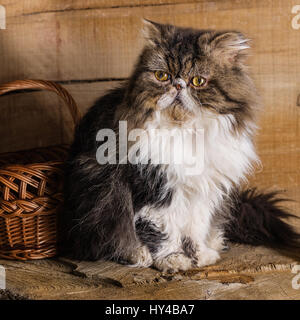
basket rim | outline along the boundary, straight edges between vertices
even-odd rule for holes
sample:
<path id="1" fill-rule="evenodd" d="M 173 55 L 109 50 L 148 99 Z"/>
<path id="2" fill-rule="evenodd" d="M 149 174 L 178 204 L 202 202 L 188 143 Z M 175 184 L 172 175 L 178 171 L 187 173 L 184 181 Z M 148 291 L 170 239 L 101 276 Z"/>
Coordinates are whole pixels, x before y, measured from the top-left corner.
<path id="1" fill-rule="evenodd" d="M 13 168 L 15 170 L 21 170 L 21 168 L 27 169 L 31 169 L 36 170 L 35 166 L 36 167 L 46 166 L 53 167 L 57 167 L 57 165 L 61 165 L 65 163 L 66 162 L 62 160 L 60 161 L 56 160 L 58 161 L 50 161 L 40 162 L 36 162 L 25 164 L 19 163 L 21 164 L 6 164 L 2 166 L 0 166 L 0 173 L 7 170 L 7 171 L 12 170 L 13 172 Z"/>
<path id="2" fill-rule="evenodd" d="M 75 126 L 80 122 L 81 117 L 81 113 L 75 101 L 68 91 L 63 87 L 59 84 L 53 81 L 36 79 L 26 79 L 22 80 L 17 80 L 0 85 L 0 96 L 12 92 L 22 90 L 45 90 L 50 91 L 56 93 L 60 97 L 61 97 L 68 109 L 72 117 L 73 122 Z"/>

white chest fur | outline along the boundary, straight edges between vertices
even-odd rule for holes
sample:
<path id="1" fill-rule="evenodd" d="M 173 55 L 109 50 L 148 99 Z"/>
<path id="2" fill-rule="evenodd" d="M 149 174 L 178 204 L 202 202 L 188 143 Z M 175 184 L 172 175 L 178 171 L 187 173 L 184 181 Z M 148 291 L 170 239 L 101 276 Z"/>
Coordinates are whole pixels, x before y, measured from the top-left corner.
<path id="1" fill-rule="evenodd" d="M 167 140 L 162 142 L 164 152 L 172 151 L 175 145 L 178 154 L 193 149 L 193 144 L 196 140 L 204 144 L 202 149 L 204 153 L 200 155 L 203 162 L 203 169 L 201 174 L 192 175 L 186 171 L 186 164 L 169 163 L 160 167 L 167 175 L 166 191 L 173 189 L 173 197 L 170 206 L 158 209 L 146 207 L 136 214 L 136 218 L 142 217 L 153 222 L 164 232 L 169 235 L 170 241 L 163 254 L 174 251 L 180 244 L 183 236 L 190 237 L 200 244 L 205 242 L 209 232 L 211 218 L 216 209 L 220 207 L 224 193 L 229 193 L 233 185 L 239 185 L 251 168 L 251 165 L 257 158 L 250 136 L 247 132 L 237 134 L 233 131 L 230 116 L 215 116 L 209 112 L 196 120 L 191 121 L 189 129 L 193 129 L 190 138 L 183 141 L 189 141 L 190 145 L 185 147 L 175 139 L 181 136 L 174 136 L 173 141 Z M 148 130 L 155 128 L 171 129 L 169 123 L 159 116 L 147 126 Z M 201 129 L 200 134 L 204 134 L 203 139 L 192 139 L 192 135 L 198 134 L 195 129 Z M 154 136 L 149 141 L 153 150 L 158 147 Z M 140 159 L 145 156 L 147 150 L 143 147 L 143 152 L 140 153 Z M 157 161 L 156 157 L 159 151 L 151 153 L 153 160 Z M 187 129 L 189 125 L 185 125 L 182 130 Z M 172 142 L 172 146 L 167 145 Z"/>

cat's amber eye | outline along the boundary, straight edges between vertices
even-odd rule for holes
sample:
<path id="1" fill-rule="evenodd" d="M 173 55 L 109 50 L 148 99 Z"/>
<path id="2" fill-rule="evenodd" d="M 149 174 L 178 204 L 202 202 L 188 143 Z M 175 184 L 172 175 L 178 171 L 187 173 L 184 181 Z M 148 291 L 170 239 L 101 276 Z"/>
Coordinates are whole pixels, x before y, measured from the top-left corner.
<path id="1" fill-rule="evenodd" d="M 156 79 L 160 81 L 166 81 L 170 79 L 170 75 L 167 73 L 163 71 L 155 71 L 154 76 L 155 74 Z"/>
<path id="2" fill-rule="evenodd" d="M 191 81 L 192 85 L 196 87 L 202 87 L 206 85 L 207 80 L 203 77 L 193 77 Z"/>

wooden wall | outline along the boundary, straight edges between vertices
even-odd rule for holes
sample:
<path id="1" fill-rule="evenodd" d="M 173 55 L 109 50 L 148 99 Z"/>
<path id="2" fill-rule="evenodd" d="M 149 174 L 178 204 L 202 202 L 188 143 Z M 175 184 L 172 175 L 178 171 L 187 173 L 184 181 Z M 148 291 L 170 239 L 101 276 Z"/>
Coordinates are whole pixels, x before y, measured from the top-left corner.
<path id="1" fill-rule="evenodd" d="M 247 34 L 253 41 L 252 55 L 249 60 L 251 71 L 264 102 L 264 109 L 261 113 L 260 120 L 261 129 L 257 138 L 258 149 L 264 166 L 256 173 L 255 183 L 263 187 L 286 189 L 295 200 L 300 200 L 300 31 L 292 28 L 291 21 L 295 15 L 290 11 L 299 0 L 198 0 L 85 0 L 0 0 L 1 4 L 5 6 L 7 14 L 7 30 L 0 30 L 0 82 L 26 78 L 38 78 L 59 81 L 72 93 L 84 113 L 94 100 L 106 90 L 129 76 L 134 62 L 143 44 L 140 32 L 142 17 L 157 21 L 198 28 L 239 29 Z M 9 151 L 70 141 L 72 126 L 71 119 L 62 104 L 53 94 L 43 93 L 20 94 L 1 98 L 0 127 L 0 152 Z M 300 209 L 296 202 L 292 207 Z"/>

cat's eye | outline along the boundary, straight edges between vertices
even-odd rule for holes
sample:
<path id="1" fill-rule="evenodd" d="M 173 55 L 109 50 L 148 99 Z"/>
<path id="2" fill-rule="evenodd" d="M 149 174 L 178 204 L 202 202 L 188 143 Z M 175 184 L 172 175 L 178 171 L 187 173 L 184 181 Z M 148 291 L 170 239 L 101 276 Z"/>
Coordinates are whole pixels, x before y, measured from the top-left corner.
<path id="1" fill-rule="evenodd" d="M 156 79 L 160 81 L 166 81 L 170 79 L 170 75 L 167 73 L 163 71 L 155 71 L 154 76 L 155 74 Z"/>
<path id="2" fill-rule="evenodd" d="M 191 81 L 192 85 L 196 87 L 202 87 L 206 85 L 207 81 L 204 77 L 193 77 Z"/>

